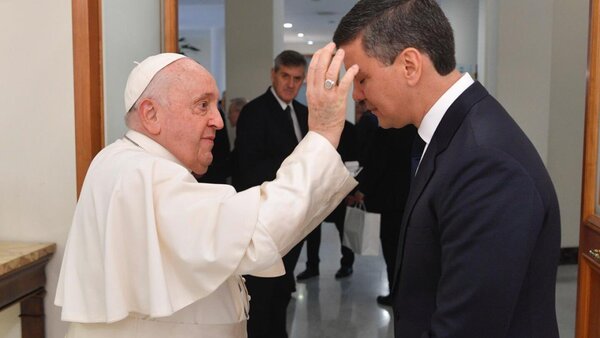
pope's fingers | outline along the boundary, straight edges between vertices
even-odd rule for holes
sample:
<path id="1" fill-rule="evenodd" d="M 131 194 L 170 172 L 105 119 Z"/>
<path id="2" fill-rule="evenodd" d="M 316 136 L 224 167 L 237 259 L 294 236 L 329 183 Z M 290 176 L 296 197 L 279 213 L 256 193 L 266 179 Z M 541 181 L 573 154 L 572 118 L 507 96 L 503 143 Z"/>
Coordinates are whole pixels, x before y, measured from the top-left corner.
<path id="1" fill-rule="evenodd" d="M 359 70 L 359 66 L 355 64 L 349 68 L 344 75 L 340 81 L 339 86 L 340 90 L 345 91 L 343 92 L 347 93 L 353 81 Z"/>
<path id="2" fill-rule="evenodd" d="M 319 84 L 323 85 L 326 79 L 326 73 L 329 67 L 334 49 L 335 49 L 335 43 L 331 42 L 321 49 L 317 66 L 315 70 L 316 72 L 314 82 L 315 80 L 315 85 L 319 85 Z M 336 80 L 338 78 L 332 78 L 332 80 Z"/>
<path id="3" fill-rule="evenodd" d="M 330 64 L 326 74 L 326 79 L 330 79 L 334 81 L 337 81 L 339 76 L 340 70 L 343 60 L 345 54 L 344 50 L 340 49 L 335 53 L 335 54 Z"/>

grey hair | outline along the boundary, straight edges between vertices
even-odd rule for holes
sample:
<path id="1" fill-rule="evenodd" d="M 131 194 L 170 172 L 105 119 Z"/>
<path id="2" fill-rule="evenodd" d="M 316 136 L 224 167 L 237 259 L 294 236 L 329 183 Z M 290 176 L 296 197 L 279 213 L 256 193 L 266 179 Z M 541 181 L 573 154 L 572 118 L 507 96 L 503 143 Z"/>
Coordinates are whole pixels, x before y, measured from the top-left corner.
<path id="1" fill-rule="evenodd" d="M 305 57 L 297 51 L 289 50 L 285 50 L 279 54 L 274 60 L 274 71 L 277 72 L 281 66 L 292 67 L 302 66 L 302 67 L 306 68 L 307 64 Z"/>

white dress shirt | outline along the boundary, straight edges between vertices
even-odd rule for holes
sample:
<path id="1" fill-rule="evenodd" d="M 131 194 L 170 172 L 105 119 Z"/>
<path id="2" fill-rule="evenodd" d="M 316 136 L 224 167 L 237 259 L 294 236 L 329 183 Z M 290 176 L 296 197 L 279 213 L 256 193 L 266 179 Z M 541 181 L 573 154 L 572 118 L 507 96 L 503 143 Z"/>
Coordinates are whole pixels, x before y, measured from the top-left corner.
<path id="1" fill-rule="evenodd" d="M 467 72 L 462 77 L 449 88 L 436 102 L 425 115 L 418 129 L 418 133 L 421 138 L 426 144 L 421 157 L 421 161 L 425 153 L 437 127 L 448 109 L 457 98 L 470 86 L 475 82 Z"/>

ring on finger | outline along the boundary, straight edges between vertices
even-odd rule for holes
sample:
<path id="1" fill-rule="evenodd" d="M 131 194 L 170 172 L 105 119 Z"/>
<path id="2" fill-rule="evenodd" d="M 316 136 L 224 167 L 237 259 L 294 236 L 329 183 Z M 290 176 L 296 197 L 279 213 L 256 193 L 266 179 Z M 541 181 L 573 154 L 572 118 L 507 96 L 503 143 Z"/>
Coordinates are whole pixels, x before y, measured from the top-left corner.
<path id="1" fill-rule="evenodd" d="M 333 88 L 335 84 L 335 81 L 330 79 L 326 79 L 324 83 L 324 88 L 328 90 Z"/>

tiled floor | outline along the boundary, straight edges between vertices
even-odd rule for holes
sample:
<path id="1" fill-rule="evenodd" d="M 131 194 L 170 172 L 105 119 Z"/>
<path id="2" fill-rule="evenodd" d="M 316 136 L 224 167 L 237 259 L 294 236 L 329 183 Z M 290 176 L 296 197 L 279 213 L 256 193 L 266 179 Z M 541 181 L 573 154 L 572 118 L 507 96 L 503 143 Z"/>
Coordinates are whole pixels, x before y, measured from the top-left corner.
<path id="1" fill-rule="evenodd" d="M 320 252 L 320 276 L 310 279 L 303 283 L 297 283 L 297 291 L 288 309 L 288 331 L 290 338 L 318 338 L 322 337 L 335 338 L 339 337 L 350 338 L 393 338 L 393 325 L 390 321 L 392 309 L 379 306 L 375 300 L 377 295 L 388 293 L 384 262 L 382 257 L 357 256 L 354 267 L 354 274 L 346 279 L 335 280 L 334 275 L 339 267 L 339 241 L 336 229 L 333 224 L 326 223 L 322 228 L 322 240 Z M 570 338 L 574 336 L 576 282 L 577 265 L 559 266 L 557 286 L 557 313 L 561 338 Z M 296 270 L 296 274 L 305 269 L 306 254 L 303 250 Z"/>

